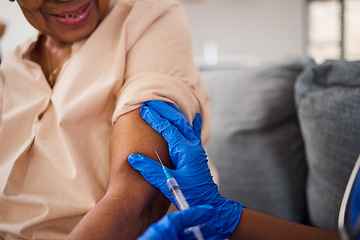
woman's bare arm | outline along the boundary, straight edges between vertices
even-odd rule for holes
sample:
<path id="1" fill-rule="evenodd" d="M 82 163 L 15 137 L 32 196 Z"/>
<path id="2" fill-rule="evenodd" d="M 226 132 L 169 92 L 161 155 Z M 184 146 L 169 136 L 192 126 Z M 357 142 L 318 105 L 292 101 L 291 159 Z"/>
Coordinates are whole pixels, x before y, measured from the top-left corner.
<path id="1" fill-rule="evenodd" d="M 68 239 L 134 239 L 138 236 L 152 223 L 160 219 L 166 212 L 170 204 L 168 200 L 163 196 L 161 192 L 144 180 L 140 173 L 133 169 L 129 164 L 127 160 L 128 156 L 133 153 L 139 153 L 156 160 L 155 150 L 157 151 L 164 162 L 168 164 L 171 162 L 168 152 L 167 142 L 141 118 L 139 108 L 124 115 L 118 119 L 114 126 L 111 138 L 110 147 L 111 174 L 108 190 L 103 198 L 82 220 L 68 237 Z"/>
<path id="2" fill-rule="evenodd" d="M 245 208 L 243 209 L 240 220 L 235 230 L 231 235 L 231 240 L 275 240 L 305 240 L 340 240 L 340 237 L 337 231 L 334 231 L 316 228 L 296 223 L 262 213 Z"/>

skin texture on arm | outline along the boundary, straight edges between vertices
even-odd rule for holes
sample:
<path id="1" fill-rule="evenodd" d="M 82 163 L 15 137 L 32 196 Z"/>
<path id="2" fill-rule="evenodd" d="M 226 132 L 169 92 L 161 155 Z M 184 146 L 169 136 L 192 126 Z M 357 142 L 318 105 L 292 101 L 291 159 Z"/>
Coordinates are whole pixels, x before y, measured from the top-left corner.
<path id="1" fill-rule="evenodd" d="M 170 204 L 161 192 L 150 184 L 142 177 L 140 173 L 131 167 L 127 160 L 128 156 L 133 153 L 140 153 L 156 160 L 155 150 L 158 152 L 162 160 L 169 166 L 171 160 L 168 154 L 167 141 L 142 119 L 139 108 L 120 117 L 115 124 L 112 133 L 110 144 L 110 150 L 111 172 L 109 186 L 105 195 L 99 203 L 90 211 L 85 216 L 68 237 L 67 239 L 136 239 L 150 224 L 159 220 L 166 212 Z"/>
<path id="2" fill-rule="evenodd" d="M 235 230 L 231 235 L 231 240 L 265 240 L 286 240 L 290 239 L 295 240 L 340 240 L 340 236 L 338 231 L 327 230 L 308 226 L 292 222 L 256 211 L 244 208 L 241 214 L 240 220 Z"/>

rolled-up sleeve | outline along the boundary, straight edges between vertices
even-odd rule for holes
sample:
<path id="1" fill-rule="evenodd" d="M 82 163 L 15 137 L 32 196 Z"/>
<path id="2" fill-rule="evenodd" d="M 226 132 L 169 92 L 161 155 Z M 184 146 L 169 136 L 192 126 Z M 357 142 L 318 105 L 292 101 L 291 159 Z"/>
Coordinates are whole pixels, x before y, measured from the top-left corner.
<path id="1" fill-rule="evenodd" d="M 210 125 L 209 120 L 209 100 L 207 91 L 202 81 L 198 70 L 193 60 L 190 32 L 185 13 L 181 6 L 177 2 L 162 1 L 168 5 L 164 6 L 158 3 L 142 3 L 138 6 L 135 5 L 126 22 L 124 30 L 129 32 L 127 39 L 128 51 L 126 55 L 125 80 L 117 95 L 116 104 L 116 108 L 113 117 L 113 123 L 121 115 L 141 106 L 145 101 L 152 100 L 160 100 L 173 103 L 178 106 L 190 121 L 192 121 L 196 113 L 201 113 L 203 121 L 203 136 L 204 141 L 208 138 Z M 137 20 L 131 21 L 132 17 Z"/>

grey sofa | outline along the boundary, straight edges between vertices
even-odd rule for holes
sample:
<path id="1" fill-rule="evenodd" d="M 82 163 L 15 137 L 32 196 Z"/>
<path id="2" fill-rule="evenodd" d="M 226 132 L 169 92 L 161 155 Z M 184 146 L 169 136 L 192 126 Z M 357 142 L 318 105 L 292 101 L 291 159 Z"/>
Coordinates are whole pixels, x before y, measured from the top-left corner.
<path id="1" fill-rule="evenodd" d="M 330 61 L 318 65 L 309 57 L 291 63 L 244 69 L 211 69 L 200 71 L 210 94 L 212 110 L 211 137 L 205 147 L 208 155 L 216 167 L 219 175 L 219 187 L 222 195 L 240 202 L 249 208 L 293 221 L 330 229 L 336 229 L 339 210 L 343 193 L 353 166 L 360 152 L 360 62 Z"/>

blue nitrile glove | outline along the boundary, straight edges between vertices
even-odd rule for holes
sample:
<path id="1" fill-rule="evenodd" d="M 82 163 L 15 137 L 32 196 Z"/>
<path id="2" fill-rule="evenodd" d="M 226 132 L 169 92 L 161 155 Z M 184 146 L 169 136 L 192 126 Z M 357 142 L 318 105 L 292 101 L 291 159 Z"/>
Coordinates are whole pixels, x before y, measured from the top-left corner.
<path id="1" fill-rule="evenodd" d="M 194 234 L 185 229 L 190 227 L 197 226 L 205 224 L 205 226 L 200 229 L 204 238 L 209 239 L 215 240 L 219 240 L 222 238 L 216 234 L 215 229 L 211 228 L 210 224 L 206 225 L 212 217 L 214 213 L 214 208 L 208 205 L 192 207 L 183 211 L 176 212 L 166 215 L 156 223 L 152 224 L 137 240 L 184 240 L 195 239 Z"/>
<path id="2" fill-rule="evenodd" d="M 236 227 L 239 221 L 242 209 L 241 204 L 231 200 L 227 200 L 221 196 L 218 190 L 218 186 L 214 183 L 207 163 L 207 157 L 204 149 L 201 144 L 200 136 L 201 122 L 201 116 L 197 114 L 193 123 L 194 129 L 179 109 L 172 104 L 159 101 L 149 101 L 144 104 L 141 109 L 142 117 L 156 130 L 163 136 L 168 143 L 169 153 L 176 170 L 167 169 L 170 173 L 177 181 L 184 195 L 190 206 L 203 205 L 212 205 L 215 209 L 214 217 L 211 224 L 216 227 L 217 232 L 224 238 L 229 238 Z M 134 154 L 129 156 L 128 161 L 135 169 L 139 171 L 146 180 L 154 186 L 160 189 L 163 194 L 174 204 L 176 203 L 166 184 L 166 177 L 162 169 L 162 165 L 157 162 L 139 154 Z"/>
<path id="3" fill-rule="evenodd" d="M 360 232 L 359 228 L 360 224 L 360 176 L 360 169 L 356 174 L 355 180 L 354 180 L 350 195 L 348 202 L 348 206 L 347 206 L 349 214 L 350 219 L 348 229 L 352 229 L 352 235 L 353 235 L 351 239 L 356 240 L 360 240 Z"/>

